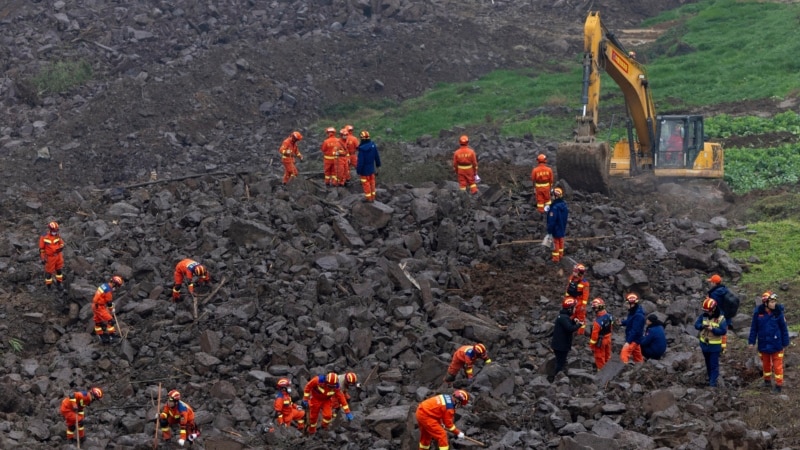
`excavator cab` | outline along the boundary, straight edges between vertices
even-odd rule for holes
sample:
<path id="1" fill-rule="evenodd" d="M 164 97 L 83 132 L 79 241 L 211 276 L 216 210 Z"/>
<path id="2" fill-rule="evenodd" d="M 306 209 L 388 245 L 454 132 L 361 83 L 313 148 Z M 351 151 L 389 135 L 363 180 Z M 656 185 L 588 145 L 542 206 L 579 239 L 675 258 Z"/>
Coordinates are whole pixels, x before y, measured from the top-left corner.
<path id="1" fill-rule="evenodd" d="M 703 123 L 703 117 L 698 115 L 666 115 L 657 117 L 656 124 L 656 136 L 653 166 L 655 175 L 663 177 L 682 177 L 721 178 L 723 174 L 723 151 L 719 144 L 705 142 Z"/>

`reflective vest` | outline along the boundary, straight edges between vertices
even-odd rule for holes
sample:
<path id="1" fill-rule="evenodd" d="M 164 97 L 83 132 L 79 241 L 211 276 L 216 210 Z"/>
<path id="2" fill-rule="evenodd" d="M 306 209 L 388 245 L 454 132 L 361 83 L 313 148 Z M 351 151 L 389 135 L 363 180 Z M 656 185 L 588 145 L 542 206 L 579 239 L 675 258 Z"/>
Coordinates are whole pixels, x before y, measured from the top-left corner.
<path id="1" fill-rule="evenodd" d="M 721 345 L 723 341 L 723 336 L 719 336 L 714 334 L 712 330 L 702 329 L 698 337 L 701 343 L 712 345 Z M 703 319 L 703 326 L 709 325 L 713 328 L 719 328 L 720 325 L 725 319 L 723 315 L 721 315 L 715 319 Z"/>

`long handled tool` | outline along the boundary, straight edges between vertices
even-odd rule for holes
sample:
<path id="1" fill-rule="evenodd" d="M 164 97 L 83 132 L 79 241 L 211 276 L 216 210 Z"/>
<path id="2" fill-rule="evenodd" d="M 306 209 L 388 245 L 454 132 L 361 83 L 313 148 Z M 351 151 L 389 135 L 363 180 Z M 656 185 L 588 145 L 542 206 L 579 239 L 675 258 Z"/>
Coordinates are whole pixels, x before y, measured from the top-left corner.
<path id="1" fill-rule="evenodd" d="M 161 388 L 161 383 L 159 383 L 158 390 L 158 394 L 157 407 L 156 411 L 157 417 L 155 421 L 155 427 L 153 444 L 152 448 L 155 450 L 158 446 L 158 440 L 159 420 L 158 415 L 160 414 L 160 410 Z"/>
<path id="2" fill-rule="evenodd" d="M 462 438 L 473 443 L 482 447 L 485 447 L 486 445 L 486 444 L 482 442 L 472 438 L 465 436 Z"/>
<path id="3" fill-rule="evenodd" d="M 77 417 L 77 419 L 75 425 L 75 432 L 77 449 L 80 449 L 80 434 L 79 427 L 80 417 Z"/>
<path id="4" fill-rule="evenodd" d="M 122 331 L 122 326 L 116 315 L 115 308 L 111 308 L 112 314 L 113 315 L 117 330 L 118 333 L 121 339 L 125 336 Z"/>

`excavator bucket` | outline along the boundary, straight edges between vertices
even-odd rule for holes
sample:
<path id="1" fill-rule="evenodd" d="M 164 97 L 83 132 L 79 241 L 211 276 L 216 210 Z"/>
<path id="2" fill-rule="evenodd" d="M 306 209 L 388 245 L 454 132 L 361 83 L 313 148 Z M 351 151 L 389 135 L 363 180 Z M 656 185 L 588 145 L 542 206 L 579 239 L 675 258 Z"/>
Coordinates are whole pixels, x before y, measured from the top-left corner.
<path id="1" fill-rule="evenodd" d="M 609 180 L 609 175 L 611 151 L 607 142 L 580 143 L 576 142 L 564 142 L 559 145 L 556 156 L 556 162 L 557 178 L 565 180 L 574 189 L 590 192 L 597 192 L 608 195 L 610 191 Z"/>

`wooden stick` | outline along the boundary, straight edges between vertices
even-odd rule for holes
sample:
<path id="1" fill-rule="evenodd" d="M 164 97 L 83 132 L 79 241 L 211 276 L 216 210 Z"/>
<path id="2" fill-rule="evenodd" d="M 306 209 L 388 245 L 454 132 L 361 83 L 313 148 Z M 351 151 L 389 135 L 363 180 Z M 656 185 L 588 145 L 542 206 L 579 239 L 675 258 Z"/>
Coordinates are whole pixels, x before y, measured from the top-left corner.
<path id="1" fill-rule="evenodd" d="M 80 417 L 78 414 L 75 425 L 75 432 L 77 448 L 80 449 L 80 436 L 79 427 Z"/>
<path id="2" fill-rule="evenodd" d="M 242 435 L 241 434 L 231 430 L 221 430 L 224 432 L 232 435 L 238 437 L 242 437 Z"/>
<path id="3" fill-rule="evenodd" d="M 478 445 L 485 448 L 486 444 L 482 442 L 472 438 L 465 436 L 462 438 Z"/>
<path id="4" fill-rule="evenodd" d="M 155 450 L 158 446 L 159 417 L 160 411 L 161 389 L 161 383 L 159 383 L 158 388 L 158 396 L 156 412 L 157 413 L 157 417 L 155 421 L 155 427 L 153 444 L 152 448 Z"/>
<path id="5" fill-rule="evenodd" d="M 223 277 L 220 281 L 220 282 L 209 295 L 202 300 L 201 305 L 204 305 L 210 301 L 210 300 L 219 290 L 225 283 L 227 279 L 224 275 Z"/>
<path id="6" fill-rule="evenodd" d="M 124 338 L 123 335 L 122 330 L 122 326 L 116 315 L 115 308 L 111 308 L 114 319 L 119 335 Z"/>
<path id="7" fill-rule="evenodd" d="M 192 294 L 193 304 L 193 316 L 194 320 L 197 320 L 198 316 L 198 299 L 196 295 Z"/>
<path id="8" fill-rule="evenodd" d="M 376 362 L 373 368 L 366 379 L 365 380 L 362 384 L 362 390 L 363 388 L 366 392 L 366 388 L 367 384 L 372 377 L 376 372 L 380 364 Z"/>
<path id="9" fill-rule="evenodd" d="M 498 247 L 503 246 L 522 244 L 541 243 L 541 239 L 534 239 L 530 240 L 518 240 L 509 242 L 501 243 L 497 245 Z M 583 241 L 597 239 L 617 237 L 612 235 L 606 235 L 604 236 L 587 237 L 579 238 L 565 238 L 565 241 L 574 242 L 579 241 Z"/>

